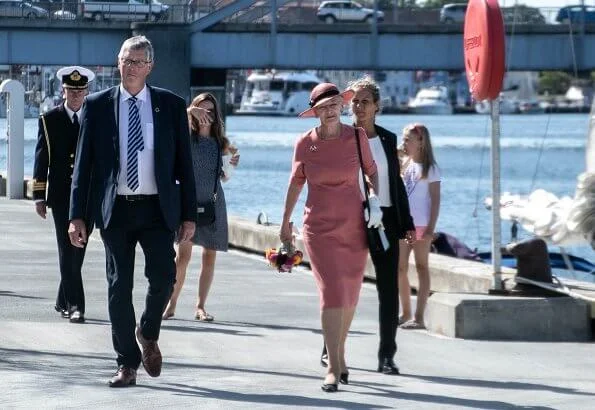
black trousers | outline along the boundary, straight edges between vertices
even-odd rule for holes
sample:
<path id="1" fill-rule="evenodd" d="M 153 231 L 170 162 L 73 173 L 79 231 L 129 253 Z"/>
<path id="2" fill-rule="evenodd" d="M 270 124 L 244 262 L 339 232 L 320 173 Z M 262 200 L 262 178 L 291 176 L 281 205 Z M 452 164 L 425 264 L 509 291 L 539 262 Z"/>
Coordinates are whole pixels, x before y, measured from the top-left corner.
<path id="1" fill-rule="evenodd" d="M 101 231 L 106 253 L 106 266 L 108 286 L 108 307 L 112 328 L 112 342 L 117 355 L 117 363 L 135 369 L 139 367 L 141 360 L 141 353 L 135 338 L 136 318 L 132 298 L 134 278 L 135 250 L 137 243 L 141 245 L 145 258 L 145 274 L 149 283 L 145 301 L 145 308 L 139 323 L 143 337 L 149 340 L 158 340 L 163 312 L 172 292 L 176 274 L 174 243 L 174 232 L 170 231 L 163 218 L 157 195 L 149 198 L 135 201 L 128 201 L 117 195 L 109 226 Z"/>
<path id="2" fill-rule="evenodd" d="M 61 277 L 56 302 L 56 307 L 64 310 L 68 310 L 75 306 L 83 315 L 85 311 L 85 300 L 82 277 L 82 268 L 86 247 L 82 248 L 77 248 L 71 244 L 68 234 L 69 217 L 68 212 L 68 201 L 52 207 L 52 212 L 55 228 L 58 250 L 60 273 Z"/>
<path id="3" fill-rule="evenodd" d="M 398 296 L 398 266 L 399 250 L 397 234 L 396 217 L 396 212 L 394 207 L 383 207 L 383 223 L 390 246 L 387 251 L 379 253 L 372 253 L 371 256 L 375 269 L 376 277 L 376 285 L 379 301 L 379 322 L 380 340 L 378 354 L 378 359 L 389 358 L 393 358 L 397 350 L 396 339 L 396 335 L 398 324 L 399 301 Z"/>

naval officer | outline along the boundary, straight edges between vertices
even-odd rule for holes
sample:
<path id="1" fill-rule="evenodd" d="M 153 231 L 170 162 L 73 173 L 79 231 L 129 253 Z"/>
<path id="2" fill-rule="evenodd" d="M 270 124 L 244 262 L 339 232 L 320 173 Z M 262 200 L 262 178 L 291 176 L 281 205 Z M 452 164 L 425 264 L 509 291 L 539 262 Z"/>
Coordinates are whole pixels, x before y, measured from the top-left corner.
<path id="1" fill-rule="evenodd" d="M 61 280 L 59 285 L 55 308 L 63 317 L 68 318 L 73 323 L 84 323 L 85 301 L 81 271 L 86 247 L 78 248 L 71 244 L 68 236 L 70 191 L 79 129 L 80 109 L 87 94 L 89 82 L 94 79 L 95 74 L 87 68 L 76 66 L 69 66 L 59 69 L 56 75 L 61 82 L 64 92 L 64 102 L 46 113 L 40 115 L 38 137 L 35 153 L 33 188 L 33 197 L 37 214 L 45 220 L 48 206 L 52 211 L 58 247 L 59 264 Z"/>

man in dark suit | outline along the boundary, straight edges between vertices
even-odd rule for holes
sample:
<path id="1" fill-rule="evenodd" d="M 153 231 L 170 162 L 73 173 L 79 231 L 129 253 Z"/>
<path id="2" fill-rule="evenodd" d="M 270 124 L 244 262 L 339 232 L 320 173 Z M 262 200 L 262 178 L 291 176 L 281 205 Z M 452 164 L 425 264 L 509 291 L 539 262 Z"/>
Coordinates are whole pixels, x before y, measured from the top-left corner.
<path id="1" fill-rule="evenodd" d="M 56 75 L 62 82 L 65 99 L 64 103 L 40 116 L 38 138 L 35 153 L 33 188 L 33 195 L 37 214 L 45 219 L 48 206 L 52 209 L 58 247 L 59 262 L 61 279 L 59 286 L 55 309 L 73 323 L 84 323 L 85 301 L 81 271 L 86 248 L 74 247 L 70 242 L 68 234 L 70 191 L 76 146 L 79 132 L 80 111 L 84 98 L 88 93 L 88 83 L 94 79 L 94 73 L 86 68 L 77 66 L 70 66 L 59 69 Z"/>
<path id="2" fill-rule="evenodd" d="M 182 98 L 166 90 L 146 85 L 145 81 L 153 66 L 153 46 L 145 36 L 135 36 L 124 41 L 118 56 L 118 66 L 121 76 L 121 85 L 87 96 L 82 110 L 80 139 L 78 144 L 72 184 L 69 232 L 71 243 L 82 248 L 87 239 L 86 226 L 83 220 L 86 207 L 90 208 L 105 245 L 108 288 L 108 306 L 112 329 L 112 340 L 117 356 L 118 372 L 109 382 L 110 387 L 124 387 L 136 384 L 136 371 L 141 361 L 147 373 L 156 378 L 161 372 L 162 358 L 158 345 L 162 314 L 172 291 L 176 273 L 174 243 L 177 229 L 179 241 L 189 240 L 194 235 L 196 214 L 196 201 L 188 125 L 185 103 Z M 145 258 L 145 275 L 149 282 L 144 311 L 135 332 L 136 320 L 132 299 L 135 248 L 137 243 L 141 245 Z"/>

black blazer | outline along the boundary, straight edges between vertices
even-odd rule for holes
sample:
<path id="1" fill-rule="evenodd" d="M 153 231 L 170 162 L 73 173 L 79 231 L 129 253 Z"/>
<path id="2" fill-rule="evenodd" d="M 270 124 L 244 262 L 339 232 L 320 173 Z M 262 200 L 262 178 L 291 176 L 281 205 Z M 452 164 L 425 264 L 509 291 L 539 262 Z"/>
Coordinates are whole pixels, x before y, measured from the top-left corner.
<path id="1" fill-rule="evenodd" d="M 120 172 L 118 115 L 119 85 L 91 95 L 86 98 L 81 111 L 81 127 L 72 182 L 70 209 L 70 220 L 82 218 L 88 200 L 97 227 L 104 230 L 109 224 L 117 192 L 118 177 Z M 195 183 L 192 164 L 186 106 L 183 99 L 167 90 L 154 87 L 147 87 L 151 99 L 154 130 L 155 175 L 160 205 L 165 222 L 169 229 L 176 230 L 182 221 L 196 221 L 196 206 Z M 90 190 L 89 199 L 83 194 Z"/>
<path id="2" fill-rule="evenodd" d="M 399 239 L 405 238 L 406 232 L 415 229 L 413 221 L 411 216 L 407 194 L 403 181 L 400 174 L 400 166 L 397 154 L 396 144 L 397 136 L 393 133 L 382 127 L 375 125 L 375 129 L 380 139 L 387 158 L 389 173 L 389 184 L 391 201 L 396 211 L 395 213 L 397 220 L 395 221 Z"/>
<path id="3" fill-rule="evenodd" d="M 71 181 L 78 135 L 78 129 L 71 121 L 65 109 L 63 103 L 39 117 L 38 138 L 35 151 L 35 158 L 33 174 L 33 200 L 45 200 L 49 208 L 62 203 L 67 206 L 69 202 Z M 47 187 L 47 200 L 46 197 L 46 185 Z"/>

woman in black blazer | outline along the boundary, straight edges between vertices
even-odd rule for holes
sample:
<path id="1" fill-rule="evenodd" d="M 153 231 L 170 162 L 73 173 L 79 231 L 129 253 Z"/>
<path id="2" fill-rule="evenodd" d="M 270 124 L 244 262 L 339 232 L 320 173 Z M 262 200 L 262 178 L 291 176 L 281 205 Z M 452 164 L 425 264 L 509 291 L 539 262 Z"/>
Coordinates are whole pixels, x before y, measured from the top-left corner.
<path id="1" fill-rule="evenodd" d="M 375 124 L 376 115 L 380 110 L 380 94 L 378 85 L 368 76 L 350 83 L 348 88 L 354 91 L 351 106 L 355 126 L 364 128 L 378 169 L 379 187 L 378 195 L 383 213 L 383 222 L 390 245 L 386 251 L 371 254 L 376 274 L 376 284 L 379 300 L 379 322 L 380 338 L 377 371 L 386 374 L 399 374 L 399 370 L 394 361 L 396 350 L 396 330 L 398 326 L 398 266 L 399 252 L 398 239 L 413 241 L 415 237 L 415 228 L 410 214 L 408 201 L 404 185 L 400 175 L 399 162 L 397 156 L 397 139 L 395 134 Z M 326 353 L 323 349 L 321 364 L 326 367 Z M 348 383 L 347 378 L 342 378 L 341 382 Z"/>

